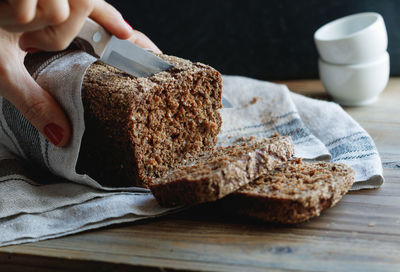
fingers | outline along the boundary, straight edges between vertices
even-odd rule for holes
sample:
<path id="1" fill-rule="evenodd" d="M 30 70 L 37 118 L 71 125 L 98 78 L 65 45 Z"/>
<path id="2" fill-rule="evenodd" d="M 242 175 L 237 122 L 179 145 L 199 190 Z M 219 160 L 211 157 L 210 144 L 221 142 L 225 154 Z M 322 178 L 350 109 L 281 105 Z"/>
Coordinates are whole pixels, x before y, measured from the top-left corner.
<path id="1" fill-rule="evenodd" d="M 9 8 L 10 10 L 9 14 L 15 13 L 19 14 L 20 19 L 14 20 L 9 23 L 4 23 L 2 26 L 5 30 L 15 32 L 22 32 L 33 31 L 41 29 L 50 25 L 55 25 L 63 23 L 69 16 L 69 7 L 68 0 L 50 0 L 42 1 L 14 0 L 11 2 L 16 2 L 20 3 L 19 6 L 14 5 L 10 2 Z M 23 11 L 27 8 L 19 7 L 20 6 L 29 6 L 30 11 Z M 32 6 L 31 2 L 36 3 L 35 6 Z M 0 14 L 2 9 L 0 7 Z M 30 2 L 30 5 L 26 4 Z"/>
<path id="2" fill-rule="evenodd" d="M 10 101 L 37 129 L 42 134 L 53 143 L 59 146 L 63 146 L 67 144 L 71 134 L 68 121 L 63 111 L 49 93 L 42 89 L 29 74 L 23 63 L 26 53 L 18 47 L 18 41 L 21 35 L 17 33 L 11 33 L 0 29 L 0 47 L 2 50 L 0 56 L 0 95 Z"/>
<path id="3" fill-rule="evenodd" d="M 149 49 L 154 52 L 157 53 L 161 54 L 162 52 L 146 35 L 139 31 L 135 30 L 134 29 L 134 33 L 128 40 L 132 42 L 140 47 L 147 49 Z"/>
<path id="4" fill-rule="evenodd" d="M 56 51 L 65 49 L 75 37 L 82 27 L 86 18 L 92 11 L 94 7 L 94 0 L 69 0 L 70 15 L 66 21 L 61 24 L 47 27 L 41 30 L 31 32 L 27 32 L 23 34 L 20 40 L 20 47 L 24 50 L 31 48 L 35 48 L 47 51 Z"/>
<path id="5" fill-rule="evenodd" d="M 94 20 L 96 21 L 104 27 L 114 35 L 121 39 L 128 39 L 135 44 L 143 48 L 151 50 L 156 53 L 162 53 L 161 51 L 146 35 L 139 31 L 135 30 L 125 21 L 120 13 L 112 6 L 104 1 L 97 1 L 94 9 L 90 16 Z"/>
<path id="6" fill-rule="evenodd" d="M 57 103 L 48 92 L 43 89 L 36 83 L 25 69 L 21 67 L 18 71 L 13 71 L 10 73 L 1 73 L 0 76 L 1 81 L 0 86 L 0 90 L 3 96 L 13 104 L 35 128 L 56 146 L 65 146 L 68 142 L 71 134 L 70 130 L 69 123 L 64 113 Z"/>
<path id="7" fill-rule="evenodd" d="M 62 50 L 66 48 L 76 36 L 79 32 L 83 25 L 85 20 L 89 15 L 96 21 L 116 36 L 123 39 L 130 37 L 133 32 L 132 28 L 124 21 L 120 13 L 113 7 L 104 1 L 100 0 L 69 0 L 69 17 L 63 23 L 49 26 L 43 29 L 36 31 L 27 32 L 22 35 L 20 42 L 20 46 L 24 51 L 30 48 L 34 48 L 47 51 L 53 51 Z"/>
<path id="8" fill-rule="evenodd" d="M 82 27 L 85 19 L 89 16 L 109 31 L 114 35 L 121 39 L 126 39 L 132 36 L 134 32 L 132 28 L 115 8 L 103 0 L 11 0 L 7 1 L 0 1 L 0 26 L 8 31 L 19 32 L 23 32 L 19 45 L 23 50 L 32 49 L 36 49 L 48 51 L 56 51 L 65 49 L 77 35 Z M 143 44 L 155 51 L 160 51 L 148 38 L 138 31 L 135 40 L 139 44 Z"/>
<path id="9" fill-rule="evenodd" d="M 28 1 L 24 0 L 11 0 L 7 1 L 0 1 L 0 26 L 16 24 L 26 24 L 32 21 L 35 17 L 36 11 L 37 0 L 32 0 Z"/>
<path id="10" fill-rule="evenodd" d="M 96 1 L 94 8 L 89 17 L 101 25 L 111 33 L 117 37 L 121 39 L 127 39 L 131 37 L 133 33 L 133 29 L 123 18 L 119 11 L 117 11 L 113 6 L 102 0 L 100 1 Z"/>

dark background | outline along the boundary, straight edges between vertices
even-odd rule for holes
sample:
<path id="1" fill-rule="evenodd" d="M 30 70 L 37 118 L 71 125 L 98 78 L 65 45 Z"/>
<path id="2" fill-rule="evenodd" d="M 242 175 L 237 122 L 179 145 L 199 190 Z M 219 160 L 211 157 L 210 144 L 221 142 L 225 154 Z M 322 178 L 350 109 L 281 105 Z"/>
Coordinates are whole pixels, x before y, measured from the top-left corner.
<path id="1" fill-rule="evenodd" d="M 389 46 L 388 50 L 391 57 L 391 74 L 400 76 L 400 0 L 249 0 L 245 1 L 225 0 L 205 0 L 201 1 L 185 0 L 164 1 L 160 0 L 130 1 L 113 1 L 109 2 L 115 6 L 132 26 L 148 35 L 164 53 L 174 55 L 208 64 L 214 67 L 224 74 L 235 74 L 264 79 L 283 79 L 314 78 L 318 77 L 317 64 L 317 54 L 313 40 L 313 32 L 324 24 L 334 19 L 354 13 L 372 11 L 380 13 L 384 18 L 387 27 L 389 38 Z"/>

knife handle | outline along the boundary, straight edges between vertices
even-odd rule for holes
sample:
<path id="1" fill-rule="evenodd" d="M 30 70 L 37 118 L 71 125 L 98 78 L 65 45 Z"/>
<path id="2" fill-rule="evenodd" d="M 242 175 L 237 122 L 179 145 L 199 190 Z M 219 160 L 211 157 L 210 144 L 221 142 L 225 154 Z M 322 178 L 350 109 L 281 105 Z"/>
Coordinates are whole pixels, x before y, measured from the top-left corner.
<path id="1" fill-rule="evenodd" d="M 111 39 L 112 35 L 108 32 L 101 26 L 97 23 L 89 18 L 87 18 L 81 30 L 76 37 L 75 42 L 79 47 L 88 53 L 98 58 L 102 57 L 108 43 Z"/>

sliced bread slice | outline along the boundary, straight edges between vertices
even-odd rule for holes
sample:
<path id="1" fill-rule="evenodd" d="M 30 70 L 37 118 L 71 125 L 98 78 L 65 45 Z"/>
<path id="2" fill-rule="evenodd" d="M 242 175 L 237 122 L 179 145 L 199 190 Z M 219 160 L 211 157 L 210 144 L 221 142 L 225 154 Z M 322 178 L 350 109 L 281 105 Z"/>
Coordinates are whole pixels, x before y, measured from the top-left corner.
<path id="1" fill-rule="evenodd" d="M 181 167 L 165 176 L 152 182 L 149 187 L 157 200 L 161 206 L 169 207 L 186 204 L 195 204 L 205 202 L 214 201 L 223 197 L 237 190 L 262 174 L 272 170 L 277 166 L 285 162 L 294 155 L 294 146 L 291 137 L 275 135 L 268 139 L 259 139 L 252 137 L 243 139 L 241 144 L 218 149 L 210 155 L 200 159 L 193 165 Z"/>
<path id="2" fill-rule="evenodd" d="M 323 162 L 313 163 L 304 162 L 300 159 L 294 159 L 278 167 L 273 171 L 260 177 L 254 181 L 228 196 L 221 201 L 224 208 L 228 209 L 236 214 L 259 219 L 266 221 L 291 224 L 301 222 L 320 215 L 321 211 L 335 205 L 350 188 L 354 181 L 355 172 L 352 168 L 343 164 Z"/>

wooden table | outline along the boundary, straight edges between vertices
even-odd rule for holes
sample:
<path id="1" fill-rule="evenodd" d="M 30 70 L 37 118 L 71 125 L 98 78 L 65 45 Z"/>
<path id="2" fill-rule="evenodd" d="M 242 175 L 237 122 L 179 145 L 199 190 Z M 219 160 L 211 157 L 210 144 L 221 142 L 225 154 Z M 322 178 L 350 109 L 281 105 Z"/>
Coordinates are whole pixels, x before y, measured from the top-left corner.
<path id="1" fill-rule="evenodd" d="M 266 269 L 284 271 L 400 271 L 400 78 L 392 78 L 386 90 L 382 93 L 378 102 L 371 106 L 346 109 L 371 135 L 375 141 L 383 160 L 385 183 L 380 189 L 351 192 L 335 207 L 323 213 L 320 217 L 296 226 L 285 226 L 245 222 L 213 212 L 203 206 L 162 218 L 121 225 L 61 238 L 23 245 L 0 248 L 0 271 L 53 271 L 57 269 L 63 271 L 133 271 L 171 271 L 180 270 L 221 271 L 265 271 Z M 313 97 L 326 98 L 321 84 L 318 80 L 285 81 L 291 90 Z"/>

